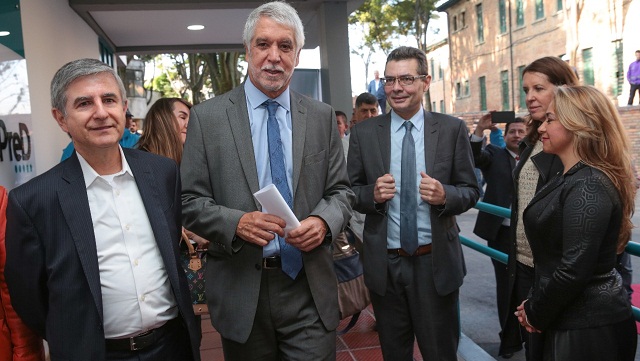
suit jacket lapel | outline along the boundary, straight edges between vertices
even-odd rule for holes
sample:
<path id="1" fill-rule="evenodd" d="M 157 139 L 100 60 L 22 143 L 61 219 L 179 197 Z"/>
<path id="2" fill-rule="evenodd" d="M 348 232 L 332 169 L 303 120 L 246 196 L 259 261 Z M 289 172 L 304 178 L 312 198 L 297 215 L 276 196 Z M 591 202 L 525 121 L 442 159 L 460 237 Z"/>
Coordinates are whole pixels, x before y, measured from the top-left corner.
<path id="1" fill-rule="evenodd" d="M 292 127 L 293 159 L 293 185 L 292 194 L 295 200 L 296 199 L 295 195 L 301 172 L 305 141 L 307 124 L 307 109 L 302 104 L 303 98 L 296 93 L 292 91 L 290 93 Z"/>
<path id="2" fill-rule="evenodd" d="M 178 239 L 171 239 L 170 235 L 175 234 L 175 230 L 170 230 L 165 217 L 162 206 L 159 201 L 158 187 L 152 171 L 147 164 L 139 160 L 135 154 L 127 152 L 125 156 L 132 171 L 150 223 L 158 248 L 163 259 L 167 274 L 175 292 L 180 290 L 178 278 L 178 272 L 174 247 L 179 241 Z M 163 197 L 171 197 L 171 195 L 163 195 Z"/>
<path id="3" fill-rule="evenodd" d="M 252 193 L 256 192 L 260 189 L 252 139 L 245 94 L 243 85 L 235 88 L 229 98 L 231 103 L 227 110 L 227 114 L 235 144 L 237 153 L 240 159 L 240 163 L 247 182 Z M 257 209 L 261 209 L 260 203 L 254 199 Z"/>
<path id="4" fill-rule="evenodd" d="M 74 153 L 69 161 L 65 163 L 65 168 L 62 175 L 63 181 L 58 191 L 58 197 L 64 218 L 69 228 L 87 281 L 101 319 L 103 319 L 103 313 L 101 288 L 95 237 L 85 182 L 80 164 L 76 154 Z"/>
<path id="5" fill-rule="evenodd" d="M 389 173 L 390 169 L 391 145 L 391 137 L 390 133 L 391 117 L 390 113 L 378 118 L 377 121 L 378 125 L 377 130 L 379 149 L 381 153 L 379 159 L 382 159 L 383 163 L 384 173 Z"/>
<path id="6" fill-rule="evenodd" d="M 435 162 L 435 157 L 437 150 L 439 122 L 430 112 L 424 111 L 424 133 L 425 161 L 426 173 L 433 175 L 434 166 Z"/>

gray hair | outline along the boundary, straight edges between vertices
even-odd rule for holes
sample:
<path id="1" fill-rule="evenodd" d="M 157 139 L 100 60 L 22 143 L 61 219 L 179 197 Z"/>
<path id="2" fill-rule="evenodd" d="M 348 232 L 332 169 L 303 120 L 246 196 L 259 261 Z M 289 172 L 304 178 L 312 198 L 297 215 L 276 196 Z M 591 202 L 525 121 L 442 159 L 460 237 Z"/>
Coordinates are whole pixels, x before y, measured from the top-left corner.
<path id="1" fill-rule="evenodd" d="M 262 16 L 267 17 L 279 24 L 290 28 L 294 31 L 296 52 L 303 48 L 305 41 L 304 28 L 296 10 L 290 5 L 283 1 L 273 1 L 262 5 L 252 11 L 246 21 L 243 33 L 243 41 L 248 53 L 251 47 L 251 42 L 258 21 Z"/>
<path id="2" fill-rule="evenodd" d="M 71 83 L 82 77 L 103 73 L 107 73 L 113 76 L 119 87 L 120 93 L 123 103 L 126 102 L 125 89 L 123 82 L 114 69 L 108 65 L 96 59 L 85 58 L 72 61 L 64 65 L 57 71 L 52 80 L 50 89 L 51 93 L 51 103 L 52 107 L 60 111 L 66 116 L 67 91 Z"/>

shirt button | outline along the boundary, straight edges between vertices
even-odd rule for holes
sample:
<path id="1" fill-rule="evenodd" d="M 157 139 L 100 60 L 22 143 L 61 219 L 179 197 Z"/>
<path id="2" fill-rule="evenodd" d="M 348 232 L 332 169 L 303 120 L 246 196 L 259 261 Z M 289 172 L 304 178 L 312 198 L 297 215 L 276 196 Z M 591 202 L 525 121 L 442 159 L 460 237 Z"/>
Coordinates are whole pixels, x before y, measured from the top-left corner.
<path id="1" fill-rule="evenodd" d="M 144 302 L 146 297 L 146 295 L 142 295 L 140 298 L 142 302 Z"/>
<path id="2" fill-rule="evenodd" d="M 137 266 L 139 265 L 139 260 L 137 259 L 134 260 L 134 265 Z"/>
<path id="3" fill-rule="evenodd" d="M 126 230 L 129 231 L 131 227 L 128 223 L 125 227 Z"/>
<path id="4" fill-rule="evenodd" d="M 115 192 L 117 197 L 118 196 L 120 195 L 120 190 L 116 190 Z"/>

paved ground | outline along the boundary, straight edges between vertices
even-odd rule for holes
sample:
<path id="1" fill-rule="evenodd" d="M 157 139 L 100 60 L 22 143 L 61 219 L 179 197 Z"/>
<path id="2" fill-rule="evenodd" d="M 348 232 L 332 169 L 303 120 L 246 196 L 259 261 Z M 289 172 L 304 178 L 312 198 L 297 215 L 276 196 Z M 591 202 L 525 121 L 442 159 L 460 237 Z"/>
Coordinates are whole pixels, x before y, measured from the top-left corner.
<path id="1" fill-rule="evenodd" d="M 498 339 L 499 326 L 497 312 L 495 304 L 495 283 L 492 265 L 489 258 L 463 245 L 467 270 L 467 275 L 460 293 L 462 332 L 497 360 L 504 360 L 498 356 L 499 338 Z M 473 209 L 458 217 L 458 223 L 461 229 L 461 233 L 465 236 L 486 245 L 484 241 L 472 233 L 478 211 Z M 640 257 L 632 257 L 634 273 L 633 278 L 633 283 L 640 283 Z M 636 200 L 636 210 L 633 221 L 636 226 L 640 227 L 640 195 Z M 524 361 L 525 357 L 522 351 L 513 356 L 510 360 L 515 361 Z M 635 228 L 633 232 L 632 239 L 640 242 L 640 228 Z M 636 355 L 635 361 L 640 361 L 640 350 Z"/>

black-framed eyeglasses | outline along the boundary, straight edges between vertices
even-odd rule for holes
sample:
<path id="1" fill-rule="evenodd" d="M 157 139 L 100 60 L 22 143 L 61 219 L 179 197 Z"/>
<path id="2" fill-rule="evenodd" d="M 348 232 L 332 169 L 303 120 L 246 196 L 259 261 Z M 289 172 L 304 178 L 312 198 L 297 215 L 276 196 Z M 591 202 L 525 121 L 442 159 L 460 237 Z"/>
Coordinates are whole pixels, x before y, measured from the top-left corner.
<path id="1" fill-rule="evenodd" d="M 393 77 L 389 77 L 381 78 L 382 82 L 384 86 L 393 86 L 396 80 L 398 80 L 399 84 L 405 86 L 409 86 L 413 84 L 416 79 L 426 78 L 426 75 L 418 75 L 416 76 L 407 76 Z"/>

